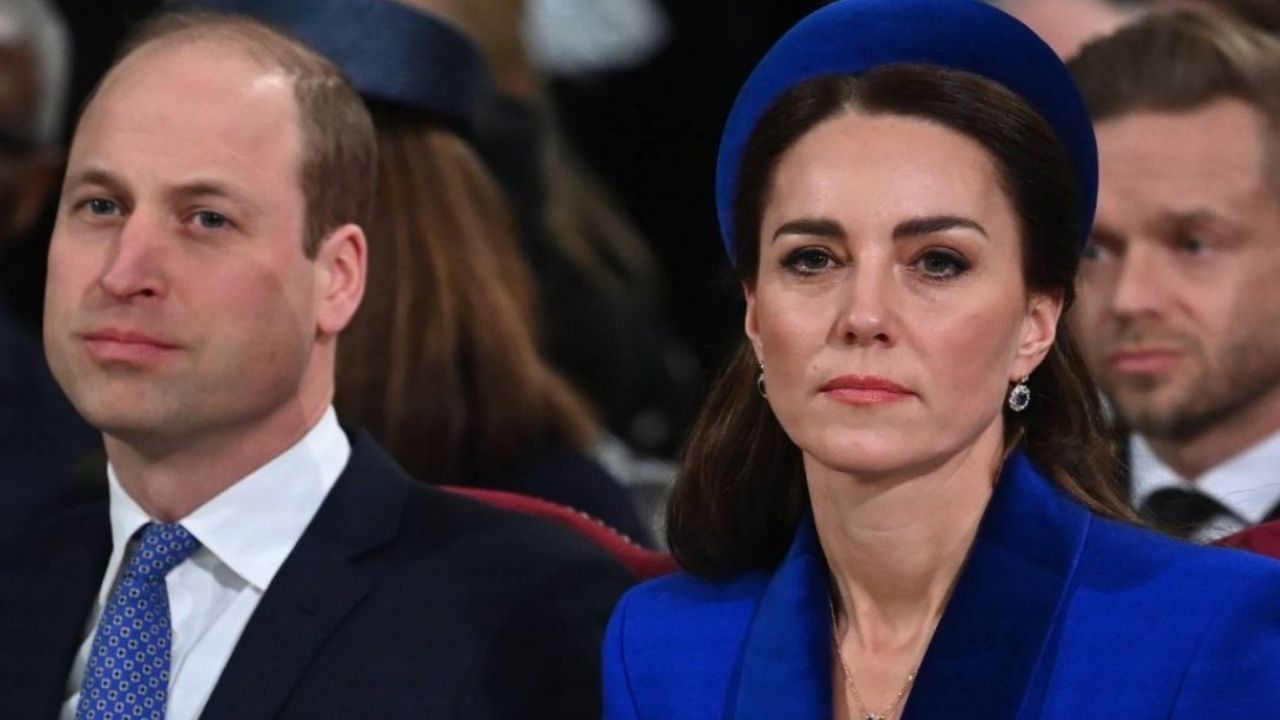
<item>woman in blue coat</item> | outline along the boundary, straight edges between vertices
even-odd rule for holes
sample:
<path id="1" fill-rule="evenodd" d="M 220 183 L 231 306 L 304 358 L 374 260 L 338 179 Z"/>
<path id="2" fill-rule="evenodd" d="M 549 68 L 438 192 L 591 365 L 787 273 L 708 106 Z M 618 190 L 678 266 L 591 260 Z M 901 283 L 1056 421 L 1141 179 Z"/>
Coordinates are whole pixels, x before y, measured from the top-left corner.
<path id="1" fill-rule="evenodd" d="M 727 124 L 718 167 L 718 204 L 726 247 L 745 292 L 747 342 L 712 388 L 689 444 L 669 511 L 669 542 L 686 571 L 632 590 L 615 611 L 605 650 L 607 717 L 616 720 L 855 718 L 859 720 L 1269 718 L 1280 712 L 1280 563 L 1239 553 L 1185 545 L 1136 527 L 1116 491 L 1096 393 L 1061 319 L 1073 296 L 1079 249 L 1092 220 L 1098 173 L 1090 122 L 1064 66 L 1029 30 L 991 7 L 968 0 L 840 0 L 802 21 L 771 50 L 743 87 Z"/>

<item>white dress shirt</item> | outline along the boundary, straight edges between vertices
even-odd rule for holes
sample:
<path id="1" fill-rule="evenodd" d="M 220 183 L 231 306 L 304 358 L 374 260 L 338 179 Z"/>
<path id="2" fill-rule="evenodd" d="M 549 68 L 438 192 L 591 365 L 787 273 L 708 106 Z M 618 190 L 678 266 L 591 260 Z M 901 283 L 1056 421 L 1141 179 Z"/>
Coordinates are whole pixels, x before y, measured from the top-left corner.
<path id="1" fill-rule="evenodd" d="M 315 427 L 296 444 L 179 521 L 201 544 L 200 549 L 166 576 L 172 623 L 170 690 L 166 717 L 170 720 L 194 719 L 201 713 L 244 628 L 262 596 L 345 467 L 352 451 L 331 406 Z M 112 467 L 108 466 L 110 519 L 113 547 L 96 604 L 67 682 L 60 720 L 73 720 L 84 673 L 99 618 L 116 583 L 125 558 L 137 541 L 131 538 L 146 523 L 155 522 L 123 489 Z"/>
<path id="2" fill-rule="evenodd" d="M 1171 486 L 1200 492 L 1221 504 L 1227 511 L 1212 518 L 1194 534 L 1193 539 L 1203 542 L 1211 542 L 1264 521 L 1273 508 L 1280 503 L 1280 431 L 1225 462 L 1190 480 L 1184 478 L 1158 458 L 1149 443 L 1139 435 L 1132 435 L 1130 446 L 1131 487 L 1134 507 L 1138 507 L 1157 491 Z"/>

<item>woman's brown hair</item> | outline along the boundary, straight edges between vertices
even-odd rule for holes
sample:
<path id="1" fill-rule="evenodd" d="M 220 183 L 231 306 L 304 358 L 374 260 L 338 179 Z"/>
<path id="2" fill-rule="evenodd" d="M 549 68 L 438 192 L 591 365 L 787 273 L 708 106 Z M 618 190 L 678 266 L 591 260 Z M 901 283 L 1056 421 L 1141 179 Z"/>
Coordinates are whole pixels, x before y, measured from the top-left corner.
<path id="1" fill-rule="evenodd" d="M 1078 184 L 1065 149 L 1048 124 L 1014 93 L 977 75 L 932 66 L 892 64 L 857 76 L 827 76 L 805 82 L 784 94 L 761 119 L 744 152 L 734 209 L 736 279 L 745 284 L 754 283 L 759 263 L 759 227 L 779 160 L 802 136 L 823 121 L 844 112 L 903 115 L 937 122 L 978 142 L 991 154 L 1021 225 L 1024 278 L 1028 291 L 1061 294 L 1067 307 L 1073 301 L 1081 238 Z M 713 577 L 772 567 L 782 559 L 808 502 L 801 457 L 754 386 L 758 367 L 745 339 L 713 385 L 690 434 L 668 510 L 667 543 L 682 566 L 693 572 Z M 1133 518 L 1115 484 L 1115 456 L 1105 434 L 1099 397 L 1065 322 L 1060 322 L 1054 347 L 1028 382 L 1034 398 L 1024 413 L 1004 413 L 1006 446 L 1020 445 L 1041 468 L 1077 500 L 1107 517 Z"/>
<path id="2" fill-rule="evenodd" d="M 371 228 L 368 288 L 361 309 L 339 344 L 336 403 L 343 417 L 365 426 L 412 474 L 437 482 L 470 484 L 502 471 L 527 454 L 556 440 L 585 451 L 595 442 L 599 429 L 584 401 L 542 357 L 536 340 L 536 294 L 505 199 L 469 145 L 452 131 L 416 113 L 388 107 L 374 107 L 379 159 L 378 184 Z"/>

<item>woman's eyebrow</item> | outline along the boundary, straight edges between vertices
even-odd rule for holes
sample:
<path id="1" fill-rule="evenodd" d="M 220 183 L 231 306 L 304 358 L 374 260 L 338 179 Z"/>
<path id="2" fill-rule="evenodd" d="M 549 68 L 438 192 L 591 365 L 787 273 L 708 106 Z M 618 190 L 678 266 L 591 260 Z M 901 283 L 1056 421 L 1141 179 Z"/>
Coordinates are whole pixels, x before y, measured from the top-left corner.
<path id="1" fill-rule="evenodd" d="M 837 223 L 828 219 L 818 218 L 803 218 L 789 221 L 780 226 L 772 236 L 775 242 L 780 236 L 790 234 L 823 237 L 834 239 L 845 239 L 845 234 L 841 226 Z"/>
<path id="2" fill-rule="evenodd" d="M 975 221 L 964 217 L 951 215 L 936 215 L 910 219 L 898 224 L 894 229 L 892 236 L 895 240 L 926 235 L 961 228 L 974 230 L 985 237 L 990 237 L 982 225 Z"/>

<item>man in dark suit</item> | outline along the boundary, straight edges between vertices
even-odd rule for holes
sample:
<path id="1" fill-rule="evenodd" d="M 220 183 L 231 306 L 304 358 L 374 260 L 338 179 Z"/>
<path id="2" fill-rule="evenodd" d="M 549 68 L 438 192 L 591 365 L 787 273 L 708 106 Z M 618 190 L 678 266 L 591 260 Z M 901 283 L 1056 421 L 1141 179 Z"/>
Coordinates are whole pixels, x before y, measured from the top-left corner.
<path id="1" fill-rule="evenodd" d="M 556 528 L 488 509 L 413 482 L 364 435 L 341 430 L 331 407 L 336 337 L 356 312 L 364 290 L 367 245 L 361 225 L 370 203 L 375 151 L 372 123 L 359 98 L 328 61 L 251 20 L 175 14 L 144 27 L 96 91 L 77 126 L 49 257 L 44 341 L 54 374 L 82 415 L 102 431 L 108 456 L 109 501 L 77 509 L 21 534 L 0 555 L 0 717 L 114 718 L 598 718 L 598 646 L 609 611 L 630 577 L 601 552 Z"/>
<path id="2" fill-rule="evenodd" d="M 1280 189 L 1275 168 L 1280 112 L 1280 40 L 1206 12 L 1156 13 L 1084 48 L 1071 65 L 1095 123 L 1100 169 L 1097 220 L 1081 265 L 1079 298 L 1070 320 L 1086 361 L 1123 425 L 1131 431 L 1126 440 L 1131 499 L 1145 516 L 1172 531 L 1197 540 L 1213 540 L 1280 515 L 1280 282 Z"/>
<path id="3" fill-rule="evenodd" d="M 42 0 L 14 0 L 0 4 L 0 135 L 0 257 L 15 246 L 17 238 L 27 233 L 46 203 L 57 180 L 60 159 L 56 141 L 68 75 L 65 65 L 67 29 L 54 9 Z M 51 376 L 37 342 L 0 301 L 0 538 L 55 508 L 71 504 L 100 487 L 77 474 L 80 464 L 100 445 L 96 434 L 76 415 Z"/>

